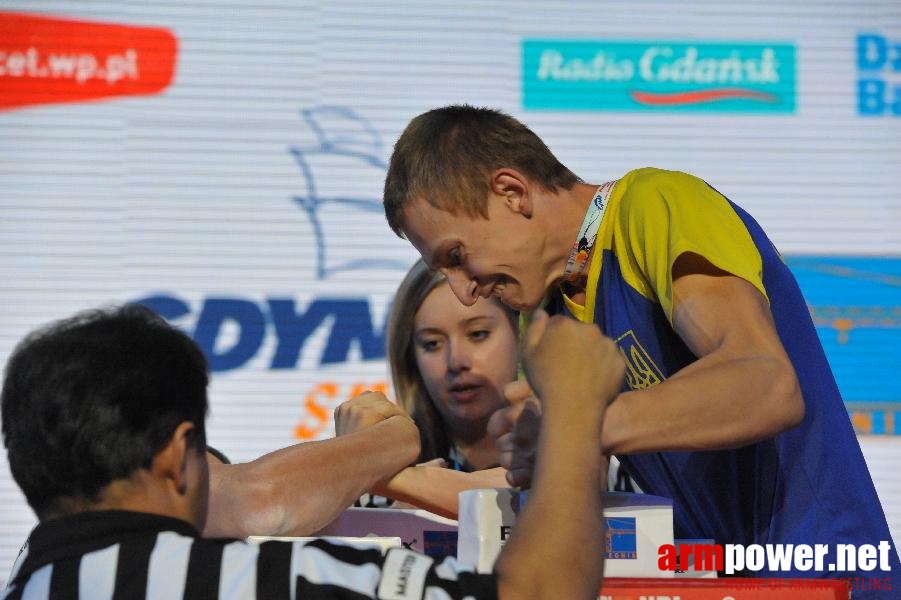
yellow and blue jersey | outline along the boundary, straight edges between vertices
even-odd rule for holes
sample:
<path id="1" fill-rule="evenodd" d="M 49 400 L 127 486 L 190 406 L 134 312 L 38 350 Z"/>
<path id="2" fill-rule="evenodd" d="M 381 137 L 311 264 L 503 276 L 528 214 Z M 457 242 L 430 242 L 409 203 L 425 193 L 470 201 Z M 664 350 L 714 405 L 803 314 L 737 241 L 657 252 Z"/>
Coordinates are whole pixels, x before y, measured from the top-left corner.
<path id="1" fill-rule="evenodd" d="M 603 219 L 589 269 L 585 305 L 578 305 L 565 296 L 556 298 L 556 308 L 586 322 L 593 322 L 617 342 L 628 363 L 624 392 L 657 385 L 696 359 L 673 329 L 672 264 L 685 252 L 698 254 L 720 269 L 745 279 L 759 290 L 769 302 L 779 336 L 797 372 L 806 408 L 803 423 L 768 440 L 734 450 L 644 453 L 617 457 L 645 492 L 673 498 L 676 538 L 712 539 L 721 544 L 874 544 L 891 539 L 882 509 L 858 443 L 805 302 L 791 272 L 755 220 L 702 180 L 684 173 L 645 168 L 629 172 L 616 183 Z M 761 572 L 758 576 L 811 577 L 811 572 Z"/>

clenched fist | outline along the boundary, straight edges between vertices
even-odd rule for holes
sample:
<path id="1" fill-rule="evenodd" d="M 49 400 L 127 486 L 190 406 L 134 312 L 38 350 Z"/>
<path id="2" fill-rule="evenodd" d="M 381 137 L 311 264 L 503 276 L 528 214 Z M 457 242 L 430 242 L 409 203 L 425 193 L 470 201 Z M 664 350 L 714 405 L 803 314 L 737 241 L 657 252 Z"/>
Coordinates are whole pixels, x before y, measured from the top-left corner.
<path id="1" fill-rule="evenodd" d="M 500 455 L 500 465 L 507 469 L 507 481 L 513 486 L 527 488 L 531 485 L 543 412 L 551 411 L 559 422 L 575 435 L 579 427 L 590 427 L 596 433 L 600 432 L 607 404 L 616 396 L 621 387 L 625 369 L 625 363 L 615 343 L 600 332 L 597 327 L 560 316 L 550 317 L 543 311 L 538 311 L 524 338 L 523 359 L 528 381 L 512 382 L 505 387 L 504 394 L 511 405 L 496 412 L 489 422 L 488 431 L 495 439 Z M 576 403 L 572 398 L 596 398 L 592 403 Z"/>
<path id="2" fill-rule="evenodd" d="M 388 400 L 385 395 L 380 392 L 367 391 L 340 404 L 334 411 L 336 436 L 346 435 L 372 426 L 380 422 L 393 417 L 400 417 L 418 436 L 418 431 L 412 420 L 403 409 Z"/>

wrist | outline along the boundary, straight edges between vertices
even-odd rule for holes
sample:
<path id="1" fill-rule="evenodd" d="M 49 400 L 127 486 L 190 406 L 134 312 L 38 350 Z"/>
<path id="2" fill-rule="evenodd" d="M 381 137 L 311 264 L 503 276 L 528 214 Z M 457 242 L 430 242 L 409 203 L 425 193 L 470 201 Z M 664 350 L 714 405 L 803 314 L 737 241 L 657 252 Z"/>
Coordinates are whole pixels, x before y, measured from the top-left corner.
<path id="1" fill-rule="evenodd" d="M 542 405 L 542 427 L 547 423 L 556 424 L 547 426 L 570 432 L 583 431 L 590 435 L 600 436 L 606 416 L 607 408 L 605 404 L 593 399 L 588 402 L 578 401 L 579 396 L 575 395 L 564 399 L 557 403 L 551 402 Z"/>
<path id="2" fill-rule="evenodd" d="M 420 453 L 420 444 L 419 431 L 407 415 L 392 415 L 367 429 L 371 436 L 378 440 L 379 447 L 384 448 L 385 452 L 389 454 L 403 467 L 411 466 L 416 463 Z"/>

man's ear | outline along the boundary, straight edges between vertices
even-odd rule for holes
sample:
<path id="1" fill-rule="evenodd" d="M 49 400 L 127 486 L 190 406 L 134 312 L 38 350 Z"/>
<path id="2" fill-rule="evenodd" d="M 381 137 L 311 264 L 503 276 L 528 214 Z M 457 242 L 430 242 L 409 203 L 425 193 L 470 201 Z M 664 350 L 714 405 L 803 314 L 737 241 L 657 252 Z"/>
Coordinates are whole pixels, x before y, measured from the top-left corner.
<path id="1" fill-rule="evenodd" d="M 153 458 L 152 469 L 154 475 L 171 481 L 173 487 L 180 494 L 187 493 L 187 464 L 189 453 L 194 452 L 193 441 L 196 432 L 194 422 L 184 421 L 176 427 L 167 445 Z"/>
<path id="2" fill-rule="evenodd" d="M 490 188 L 494 194 L 503 198 L 506 206 L 515 213 L 521 214 L 527 218 L 531 218 L 533 207 L 528 180 L 516 169 L 508 168 L 496 169 L 491 175 Z"/>

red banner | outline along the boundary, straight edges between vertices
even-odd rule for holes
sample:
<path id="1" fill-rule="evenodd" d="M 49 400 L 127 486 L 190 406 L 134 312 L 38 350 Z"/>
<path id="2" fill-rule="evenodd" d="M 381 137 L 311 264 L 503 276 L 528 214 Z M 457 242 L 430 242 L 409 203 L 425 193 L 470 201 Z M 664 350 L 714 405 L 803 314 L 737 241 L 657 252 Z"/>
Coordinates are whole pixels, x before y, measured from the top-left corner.
<path id="1" fill-rule="evenodd" d="M 861 580 L 857 579 L 843 580 L 813 579 L 724 578 L 704 579 L 678 578 L 659 579 L 607 578 L 603 583 L 598 600 L 848 600 L 851 590 L 892 589 L 891 579 Z"/>
<path id="2" fill-rule="evenodd" d="M 0 11 L 0 110 L 39 104 L 81 102 L 111 97 L 155 94 L 164 90 L 174 78 L 177 43 L 175 36 L 168 29 L 90 22 Z"/>

